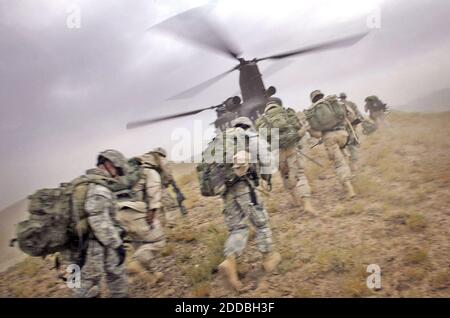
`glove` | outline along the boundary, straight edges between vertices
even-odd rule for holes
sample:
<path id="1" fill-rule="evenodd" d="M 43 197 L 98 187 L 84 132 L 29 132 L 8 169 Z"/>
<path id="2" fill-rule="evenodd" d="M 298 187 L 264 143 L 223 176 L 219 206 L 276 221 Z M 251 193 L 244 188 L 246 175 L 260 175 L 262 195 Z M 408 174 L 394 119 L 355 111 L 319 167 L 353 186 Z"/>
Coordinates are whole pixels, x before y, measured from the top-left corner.
<path id="1" fill-rule="evenodd" d="M 126 251 L 123 245 L 120 245 L 119 247 L 115 249 L 116 252 L 118 256 L 119 260 L 119 261 L 117 265 L 118 266 L 122 265 L 124 263 L 126 255 Z"/>

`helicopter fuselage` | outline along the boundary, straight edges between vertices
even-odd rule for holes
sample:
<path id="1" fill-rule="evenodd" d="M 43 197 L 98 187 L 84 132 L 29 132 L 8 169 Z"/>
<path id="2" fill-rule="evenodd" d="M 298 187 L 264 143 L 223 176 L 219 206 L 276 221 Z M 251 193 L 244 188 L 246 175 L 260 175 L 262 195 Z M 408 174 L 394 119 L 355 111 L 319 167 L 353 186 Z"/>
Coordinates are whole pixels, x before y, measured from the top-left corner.
<path id="1" fill-rule="evenodd" d="M 253 122 L 263 113 L 268 97 L 272 96 L 277 91 L 272 86 L 266 89 L 256 61 L 252 60 L 248 61 L 243 59 L 239 59 L 240 63 L 238 69 L 240 73 L 239 78 L 239 82 L 243 103 L 223 105 L 224 107 L 216 110 L 218 117 L 214 123 L 216 128 L 223 130 L 230 126 L 230 122 L 235 118 L 242 116 L 249 117 Z"/>

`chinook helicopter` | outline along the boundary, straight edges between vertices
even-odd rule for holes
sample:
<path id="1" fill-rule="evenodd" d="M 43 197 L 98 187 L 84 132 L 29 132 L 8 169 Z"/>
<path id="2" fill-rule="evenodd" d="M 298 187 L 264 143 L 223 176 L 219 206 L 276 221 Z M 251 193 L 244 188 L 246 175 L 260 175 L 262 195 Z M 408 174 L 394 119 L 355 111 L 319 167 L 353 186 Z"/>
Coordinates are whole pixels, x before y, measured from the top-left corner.
<path id="1" fill-rule="evenodd" d="M 263 113 L 267 102 L 276 94 L 276 89 L 273 85 L 266 88 L 259 70 L 258 63 L 265 60 L 279 60 L 289 57 L 309 53 L 350 46 L 356 43 L 366 36 L 368 32 L 356 34 L 330 41 L 298 49 L 265 57 L 248 60 L 241 57 L 241 53 L 211 21 L 208 17 L 205 6 L 187 10 L 152 27 L 148 30 L 156 30 L 172 34 L 183 39 L 224 54 L 238 61 L 237 65 L 227 71 L 169 98 L 170 100 L 190 98 L 204 90 L 234 71 L 239 71 L 239 83 L 242 99 L 238 96 L 230 97 L 220 104 L 194 110 L 148 119 L 131 122 L 127 124 L 127 129 L 135 128 L 165 120 L 193 115 L 208 110 L 216 110 L 217 118 L 214 122 L 216 129 L 225 130 L 233 119 L 242 116 L 249 117 L 253 122 Z"/>

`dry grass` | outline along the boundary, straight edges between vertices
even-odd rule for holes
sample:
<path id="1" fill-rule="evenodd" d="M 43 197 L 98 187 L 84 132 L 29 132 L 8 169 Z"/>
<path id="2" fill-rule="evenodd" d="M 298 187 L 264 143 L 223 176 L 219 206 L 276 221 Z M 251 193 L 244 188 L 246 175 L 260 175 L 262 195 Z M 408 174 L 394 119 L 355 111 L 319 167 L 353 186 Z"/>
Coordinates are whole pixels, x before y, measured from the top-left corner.
<path id="1" fill-rule="evenodd" d="M 430 283 L 433 289 L 445 289 L 450 288 L 450 271 L 447 269 L 440 271 L 433 275 L 434 276 L 430 279 Z"/>
<path id="2" fill-rule="evenodd" d="M 405 265 L 409 265 L 424 264 L 428 259 L 428 253 L 425 249 L 417 247 L 413 247 L 408 249 L 404 257 L 404 263 Z"/>
<path id="3" fill-rule="evenodd" d="M 365 277 L 362 277 L 358 275 L 356 276 L 348 276 L 340 280 L 340 292 L 343 297 L 363 297 L 367 296 L 372 295 L 372 292 L 367 286 Z"/>
<path id="4" fill-rule="evenodd" d="M 421 214 L 416 212 L 410 213 L 401 211 L 403 212 L 396 212 L 389 214 L 385 217 L 386 222 L 393 225 L 403 225 L 407 227 L 411 231 L 416 233 L 425 231 L 428 223 L 425 217 Z"/>
<path id="5" fill-rule="evenodd" d="M 183 242 L 188 243 L 193 242 L 197 240 L 196 233 L 195 231 L 191 231 L 193 230 L 187 226 L 183 224 L 178 224 L 175 228 L 166 230 L 168 235 L 167 235 L 170 241 L 179 242 Z"/>
<path id="6" fill-rule="evenodd" d="M 330 215 L 334 217 L 339 217 L 352 216 L 357 215 L 363 213 L 365 209 L 365 205 L 361 202 L 356 202 L 348 206 L 339 205 L 336 209 L 335 212 Z"/>
<path id="7" fill-rule="evenodd" d="M 300 266 L 300 262 L 298 261 L 296 257 L 298 253 L 297 252 L 293 250 L 288 248 L 281 251 L 282 261 L 279 266 L 279 272 L 283 274 L 288 272 Z"/>
<path id="8" fill-rule="evenodd" d="M 174 254 L 175 252 L 175 245 L 172 243 L 170 242 L 166 244 L 165 248 L 161 251 L 161 255 L 164 257 L 166 257 Z"/>
<path id="9" fill-rule="evenodd" d="M 370 197 L 371 198 L 377 197 L 381 197 L 384 193 L 382 185 L 378 182 L 372 177 L 368 175 L 362 174 L 360 174 L 355 177 L 353 181 L 354 187 L 359 196 L 366 198 Z"/>
<path id="10" fill-rule="evenodd" d="M 193 295 L 198 296 L 206 296 L 209 292 L 209 284 L 212 278 L 212 274 L 223 259 L 223 246 L 226 239 L 226 232 L 212 225 L 202 232 L 199 238 L 200 243 L 206 247 L 204 253 L 190 254 L 188 259 L 184 258 L 181 263 L 182 270 L 185 276 L 193 287 L 192 290 Z"/>
<path id="11" fill-rule="evenodd" d="M 323 273 L 332 272 L 339 273 L 343 273 L 350 272 L 357 267 L 358 259 L 353 251 L 347 249 L 335 248 L 335 249 L 320 251 L 317 255 L 315 259 L 315 263 L 320 271 Z"/>
<path id="12" fill-rule="evenodd" d="M 404 274 L 405 272 L 405 277 L 411 282 L 419 282 L 423 280 L 426 276 L 427 275 L 427 271 L 426 270 L 422 268 L 412 267 L 413 268 L 409 268 L 405 269 Z"/>
<path id="13" fill-rule="evenodd" d="M 314 296 L 311 290 L 300 287 L 299 287 L 295 289 L 293 296 L 296 298 L 310 298 Z"/>
<path id="14" fill-rule="evenodd" d="M 192 297 L 200 298 L 209 297 L 211 292 L 211 288 L 210 283 L 211 282 L 205 281 L 195 285 L 192 289 Z"/>
<path id="15" fill-rule="evenodd" d="M 197 178 L 196 174 L 185 174 L 177 178 L 176 179 L 177 185 L 181 186 L 185 186 L 189 185 L 189 184 L 197 181 L 196 176 Z"/>
<path id="16" fill-rule="evenodd" d="M 417 213 L 413 213 L 409 215 L 408 216 L 406 220 L 406 224 L 409 229 L 414 232 L 421 232 L 425 230 L 427 226 L 427 222 L 425 217 L 421 214 Z"/>

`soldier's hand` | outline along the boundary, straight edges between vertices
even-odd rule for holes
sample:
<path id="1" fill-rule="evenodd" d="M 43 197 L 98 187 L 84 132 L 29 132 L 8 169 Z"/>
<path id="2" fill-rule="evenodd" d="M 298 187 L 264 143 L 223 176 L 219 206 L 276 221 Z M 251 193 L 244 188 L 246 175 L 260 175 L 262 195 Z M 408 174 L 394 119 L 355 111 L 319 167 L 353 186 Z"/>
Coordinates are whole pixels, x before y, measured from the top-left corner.
<path id="1" fill-rule="evenodd" d="M 122 245 L 115 250 L 118 256 L 119 261 L 117 265 L 118 266 L 122 265 L 124 263 L 126 256 L 126 250 L 124 246 Z"/>

